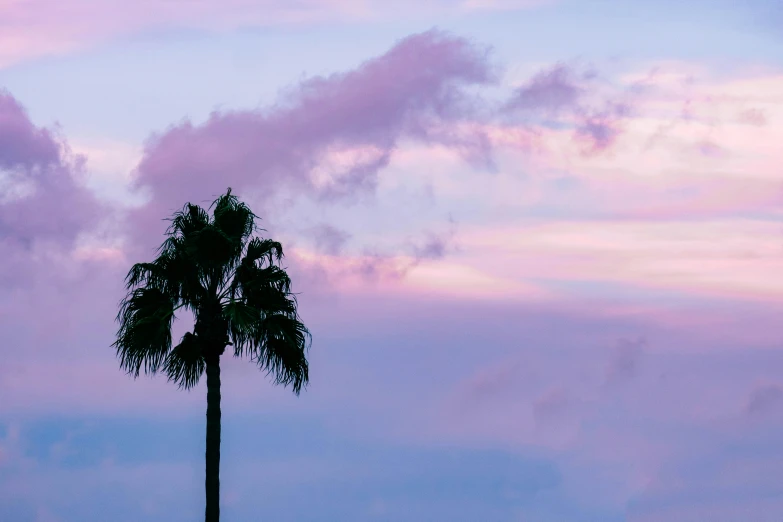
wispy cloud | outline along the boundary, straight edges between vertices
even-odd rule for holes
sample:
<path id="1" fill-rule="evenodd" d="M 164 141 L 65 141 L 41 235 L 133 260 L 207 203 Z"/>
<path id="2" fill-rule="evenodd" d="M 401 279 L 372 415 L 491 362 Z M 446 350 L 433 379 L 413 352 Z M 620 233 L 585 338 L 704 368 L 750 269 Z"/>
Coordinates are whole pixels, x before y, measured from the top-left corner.
<path id="1" fill-rule="evenodd" d="M 153 31 L 191 29 L 217 33 L 251 27 L 256 28 L 310 26 L 328 23 L 363 23 L 398 16 L 402 13 L 439 14 L 493 10 L 513 10 L 535 8 L 553 1 L 529 0 L 469 0 L 441 0 L 424 4 L 407 0 L 399 1 L 393 9 L 385 2 L 374 0 L 307 0 L 295 2 L 276 0 L 251 1 L 243 0 L 218 1 L 212 0 L 161 2 L 146 0 L 129 3 L 116 0 L 75 0 L 65 5 L 49 0 L 4 0 L 0 5 L 0 68 L 43 56 L 60 55 L 87 49 L 105 42 Z"/>

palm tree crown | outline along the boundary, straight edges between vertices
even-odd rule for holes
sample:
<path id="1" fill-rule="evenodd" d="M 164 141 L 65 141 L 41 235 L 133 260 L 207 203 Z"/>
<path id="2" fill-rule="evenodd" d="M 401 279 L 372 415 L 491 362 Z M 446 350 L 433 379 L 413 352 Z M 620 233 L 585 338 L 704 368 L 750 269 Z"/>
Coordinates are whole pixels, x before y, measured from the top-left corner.
<path id="1" fill-rule="evenodd" d="M 171 218 L 166 239 L 158 250 L 158 257 L 152 262 L 134 264 L 126 278 L 127 296 L 123 299 L 118 317 L 120 327 L 114 345 L 122 368 L 135 377 L 143 371 L 149 374 L 164 371 L 169 380 L 188 390 L 196 385 L 211 360 L 217 360 L 228 345 L 233 347 L 235 357 L 247 355 L 280 384 L 291 385 L 297 395 L 308 382 L 308 363 L 305 357 L 311 336 L 297 314 L 297 303 L 288 274 L 279 264 L 283 257 L 282 245 L 274 240 L 254 237 L 256 215 L 229 190 L 213 202 L 213 217 L 200 207 L 189 203 Z M 191 309 L 195 318 L 194 330 L 185 334 L 178 345 L 172 347 L 171 325 L 179 308 Z"/>

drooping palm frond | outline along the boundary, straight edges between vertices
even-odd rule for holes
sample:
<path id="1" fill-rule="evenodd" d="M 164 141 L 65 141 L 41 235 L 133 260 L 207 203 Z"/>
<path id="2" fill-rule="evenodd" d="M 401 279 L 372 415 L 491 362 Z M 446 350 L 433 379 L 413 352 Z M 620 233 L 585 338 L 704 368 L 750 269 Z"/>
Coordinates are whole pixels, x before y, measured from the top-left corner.
<path id="1" fill-rule="evenodd" d="M 251 306 L 240 300 L 231 300 L 224 305 L 223 310 L 223 316 L 228 320 L 228 332 L 237 357 L 244 355 L 245 351 L 248 346 L 253 328 L 263 319 L 263 313 L 256 307 Z"/>
<path id="2" fill-rule="evenodd" d="M 243 263 L 237 269 L 231 285 L 233 296 L 238 292 L 250 303 L 260 307 L 270 306 L 266 302 L 270 299 L 274 300 L 277 296 L 290 296 L 291 280 L 285 270 L 277 266 L 273 265 L 262 268 L 256 265 L 247 265 Z"/>
<path id="3" fill-rule="evenodd" d="M 229 288 L 229 299 L 223 310 L 229 325 L 229 334 L 233 343 L 235 356 L 249 355 L 267 374 L 274 374 L 276 384 L 291 385 L 297 395 L 307 383 L 309 376 L 306 355 L 310 333 L 298 317 L 296 297 L 291 291 L 291 280 L 285 270 L 275 264 L 283 258 L 282 245 L 272 240 L 255 238 L 249 242 L 246 253 L 236 270 Z"/>
<path id="4" fill-rule="evenodd" d="M 280 262 L 284 256 L 282 245 L 279 242 L 269 239 L 254 238 L 248 242 L 246 255 L 244 259 L 246 264 L 254 264 L 258 261 L 265 261 L 270 265 L 275 261 Z"/>
<path id="5" fill-rule="evenodd" d="M 308 382 L 309 370 L 306 355 L 311 334 L 292 310 L 294 306 L 289 300 L 282 312 L 270 308 L 266 309 L 248 304 L 242 300 L 233 300 L 224 305 L 224 316 L 228 319 L 230 336 L 234 347 L 234 355 L 238 357 L 246 355 L 268 374 L 273 374 L 276 384 L 291 385 L 297 395 Z"/>
<path id="6" fill-rule="evenodd" d="M 181 340 L 180 344 L 173 348 L 166 358 L 163 364 L 163 368 L 169 380 L 178 384 L 179 388 L 189 389 L 195 386 L 199 381 L 201 376 L 204 372 L 206 364 L 202 351 L 202 347 L 197 336 L 188 331 Z"/>
<path id="7" fill-rule="evenodd" d="M 171 326 L 175 317 L 174 312 L 177 308 L 187 307 L 196 313 L 206 298 L 206 291 L 200 280 L 198 270 L 181 249 L 177 241 L 167 243 L 157 259 L 151 263 L 138 263 L 132 267 L 126 279 L 130 292 L 124 301 L 118 319 L 121 325 L 115 345 L 122 367 L 137 378 L 143 366 L 146 373 L 154 374 L 160 370 L 164 371 L 170 380 L 187 389 L 195 386 L 204 370 L 205 364 L 200 344 L 190 331 L 175 348 L 171 348 Z"/>
<path id="8" fill-rule="evenodd" d="M 282 245 L 278 242 L 268 239 L 263 239 L 255 237 L 248 242 L 245 254 L 234 269 L 233 277 L 227 286 L 225 294 L 230 295 L 233 299 L 239 291 L 243 291 L 243 285 L 252 284 L 253 280 L 275 278 L 281 284 L 287 284 L 290 288 L 290 280 L 284 270 L 274 264 L 283 258 Z M 256 275 L 260 270 L 265 270 L 265 276 L 260 278 Z"/>
<path id="9" fill-rule="evenodd" d="M 157 288 L 166 293 L 177 303 L 182 302 L 189 308 L 195 310 L 200 302 L 205 298 L 205 287 L 206 279 L 197 266 L 187 255 L 183 239 L 176 237 L 169 237 L 159 249 L 160 254 L 152 263 L 138 263 L 133 266 L 126 277 L 126 285 L 128 289 L 142 286 L 152 288 Z"/>
<path id="10" fill-rule="evenodd" d="M 303 387 L 307 385 L 309 378 L 309 366 L 306 357 L 308 345 L 311 337 L 308 330 L 298 317 L 287 314 L 268 314 L 252 332 L 251 343 L 251 358 L 263 369 L 275 376 L 275 382 L 286 386 L 291 385 L 294 392 L 298 395 Z"/>
<path id="11" fill-rule="evenodd" d="M 120 366 L 130 374 L 137 378 L 143 368 L 145 372 L 153 374 L 157 372 L 171 348 L 171 325 L 174 318 L 175 304 L 169 295 L 157 287 L 136 288 L 123 300 L 118 317 L 120 326 L 114 346 L 120 359 Z"/>

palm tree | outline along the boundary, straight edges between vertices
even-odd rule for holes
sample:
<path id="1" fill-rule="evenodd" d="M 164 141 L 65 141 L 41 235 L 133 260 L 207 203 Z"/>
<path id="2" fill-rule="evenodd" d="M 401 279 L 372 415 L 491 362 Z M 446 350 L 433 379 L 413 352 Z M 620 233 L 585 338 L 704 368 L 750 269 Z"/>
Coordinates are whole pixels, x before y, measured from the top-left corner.
<path id="1" fill-rule="evenodd" d="M 312 337 L 298 316 L 296 296 L 291 293 L 291 281 L 284 268 L 279 267 L 284 253 L 281 244 L 272 240 L 254 237 L 256 215 L 229 190 L 213 202 L 213 216 L 198 206 L 188 203 L 171 218 L 166 239 L 158 250 L 158 257 L 150 263 L 136 263 L 125 278 L 128 293 L 122 301 L 117 319 L 120 325 L 114 344 L 122 368 L 136 379 L 143 369 L 146 374 L 165 373 L 169 380 L 186 389 L 194 387 L 205 372 L 207 389 L 206 470 L 206 522 L 219 522 L 219 472 L 221 425 L 220 397 L 220 357 L 229 345 L 237 358 L 246 355 L 262 369 L 273 375 L 276 384 L 291 385 L 297 396 L 308 381 L 308 365 L 306 354 Z M 178 345 L 172 347 L 171 328 L 177 309 L 192 310 L 195 320 L 193 331 L 185 334 Z"/>

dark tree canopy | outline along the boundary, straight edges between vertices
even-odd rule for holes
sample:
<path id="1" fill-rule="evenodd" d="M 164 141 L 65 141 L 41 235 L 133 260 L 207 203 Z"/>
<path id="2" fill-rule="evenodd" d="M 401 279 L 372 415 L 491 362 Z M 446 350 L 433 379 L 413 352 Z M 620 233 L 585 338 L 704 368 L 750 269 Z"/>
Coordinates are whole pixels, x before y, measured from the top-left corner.
<path id="1" fill-rule="evenodd" d="M 134 264 L 126 278 L 127 296 L 123 299 L 118 317 L 120 327 L 114 344 L 123 369 L 136 378 L 143 371 L 148 374 L 162 372 L 181 387 L 190 388 L 197 384 L 209 362 L 221 356 L 227 346 L 232 346 L 236 357 L 246 355 L 274 378 L 277 384 L 290 385 L 297 395 L 308 382 L 308 366 L 306 355 L 311 335 L 298 316 L 296 296 L 291 292 L 290 278 L 280 263 L 283 258 L 283 248 L 279 242 L 255 236 L 257 216 L 229 190 L 206 209 L 189 203 L 173 216 L 164 241 L 152 262 Z M 185 334 L 177 345 L 172 347 L 171 328 L 177 309 L 191 309 L 195 318 L 194 330 Z M 207 212 L 214 207 L 212 216 Z"/>

